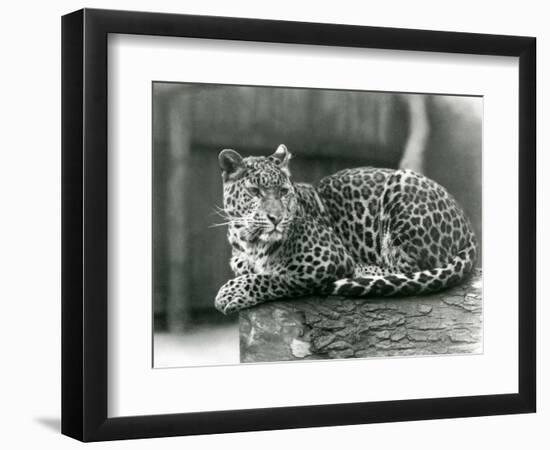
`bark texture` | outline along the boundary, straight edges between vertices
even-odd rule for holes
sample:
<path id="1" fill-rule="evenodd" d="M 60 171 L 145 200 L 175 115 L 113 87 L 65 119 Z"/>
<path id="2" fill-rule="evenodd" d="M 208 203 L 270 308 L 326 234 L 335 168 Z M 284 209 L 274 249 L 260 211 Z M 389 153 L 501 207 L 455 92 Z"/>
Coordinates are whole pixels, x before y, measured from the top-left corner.
<path id="1" fill-rule="evenodd" d="M 474 353 L 482 351 L 482 316 L 481 269 L 477 271 L 461 285 L 442 292 L 425 296 L 394 298 L 350 299 L 338 297 L 310 297 L 266 303 L 240 312 L 240 362 L 255 362 L 365 357 L 379 357 L 442 354 Z"/>

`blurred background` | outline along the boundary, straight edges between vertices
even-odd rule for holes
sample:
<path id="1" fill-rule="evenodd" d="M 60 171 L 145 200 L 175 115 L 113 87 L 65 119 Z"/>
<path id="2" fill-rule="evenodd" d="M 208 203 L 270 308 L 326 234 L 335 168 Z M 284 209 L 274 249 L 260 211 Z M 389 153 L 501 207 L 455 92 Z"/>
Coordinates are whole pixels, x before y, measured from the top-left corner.
<path id="1" fill-rule="evenodd" d="M 307 89 L 235 86 L 154 82 L 153 87 L 153 274 L 154 342 L 153 367 L 230 364 L 239 362 L 239 343 L 237 317 L 226 317 L 214 309 L 213 303 L 218 288 L 233 276 L 228 264 L 230 253 L 225 227 L 211 227 L 221 219 L 214 213 L 215 205 L 222 206 L 222 186 L 217 156 L 221 149 L 232 148 L 245 155 L 269 155 L 283 142 L 294 155 L 291 165 L 293 180 L 315 183 L 325 176 L 344 168 L 369 165 L 379 167 L 414 169 L 439 182 L 458 200 L 470 218 L 481 244 L 482 97 Z"/>

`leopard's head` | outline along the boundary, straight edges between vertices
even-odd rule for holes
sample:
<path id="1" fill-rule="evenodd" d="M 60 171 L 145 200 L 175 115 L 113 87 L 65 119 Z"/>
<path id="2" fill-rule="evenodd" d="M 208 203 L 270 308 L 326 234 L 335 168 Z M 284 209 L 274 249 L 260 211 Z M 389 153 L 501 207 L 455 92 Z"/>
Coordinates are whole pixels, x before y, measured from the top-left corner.
<path id="1" fill-rule="evenodd" d="M 237 230 L 241 238 L 250 243 L 261 242 L 267 243 L 284 240 L 288 235 L 290 226 L 297 216 L 297 193 L 290 179 L 289 162 L 291 158 L 291 154 L 284 145 L 280 145 L 274 153 L 267 157 L 249 157 L 243 158 L 236 150 L 226 149 L 221 151 L 218 159 L 222 171 L 223 189 L 224 213 L 230 226 Z"/>

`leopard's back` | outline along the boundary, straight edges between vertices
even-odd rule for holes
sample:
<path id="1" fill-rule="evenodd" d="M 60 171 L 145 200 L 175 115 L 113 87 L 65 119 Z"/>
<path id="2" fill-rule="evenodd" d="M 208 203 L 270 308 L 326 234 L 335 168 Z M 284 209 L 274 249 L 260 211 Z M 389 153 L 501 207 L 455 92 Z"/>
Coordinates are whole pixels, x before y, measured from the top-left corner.
<path id="1" fill-rule="evenodd" d="M 357 168 L 341 171 L 322 180 L 318 189 L 333 224 L 333 228 L 355 260 L 356 266 L 355 281 L 349 280 L 338 285 L 355 286 L 354 295 L 378 292 L 384 294 L 415 293 L 437 290 L 460 281 L 473 267 L 477 250 L 475 237 L 470 224 L 463 211 L 452 196 L 441 186 L 434 181 L 413 171 L 369 168 Z M 379 288 L 372 289 L 375 282 Z M 342 294 L 344 289 L 336 290 Z"/>
<path id="2" fill-rule="evenodd" d="M 340 237 L 356 262 L 363 264 L 376 264 L 380 263 L 379 228 L 379 217 L 380 203 L 387 180 L 392 174 L 394 170 L 369 167 L 359 167 L 361 168 L 345 169 L 324 178 L 319 183 L 317 190 L 326 208 L 328 215 L 331 219 L 333 228 Z"/>

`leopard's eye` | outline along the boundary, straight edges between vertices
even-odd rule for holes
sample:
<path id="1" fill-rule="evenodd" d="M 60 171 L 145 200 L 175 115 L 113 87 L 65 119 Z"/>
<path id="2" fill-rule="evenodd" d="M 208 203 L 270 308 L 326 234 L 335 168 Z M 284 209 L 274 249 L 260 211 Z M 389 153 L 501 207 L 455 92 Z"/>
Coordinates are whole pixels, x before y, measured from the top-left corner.
<path id="1" fill-rule="evenodd" d="M 260 196 L 260 191 L 258 187 L 254 186 L 249 186 L 247 189 L 249 193 L 253 196 L 257 197 Z"/>
<path id="2" fill-rule="evenodd" d="M 290 189 L 287 187 L 284 186 L 280 188 L 280 195 L 283 197 L 287 196 L 290 192 Z"/>

